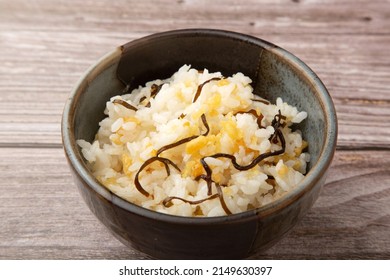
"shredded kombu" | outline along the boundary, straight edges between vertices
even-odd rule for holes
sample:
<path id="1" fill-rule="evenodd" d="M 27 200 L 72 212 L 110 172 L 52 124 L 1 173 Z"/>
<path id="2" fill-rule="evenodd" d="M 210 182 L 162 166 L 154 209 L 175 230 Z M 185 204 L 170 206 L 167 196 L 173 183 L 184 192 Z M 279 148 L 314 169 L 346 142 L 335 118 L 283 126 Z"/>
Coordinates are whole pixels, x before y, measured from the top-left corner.
<path id="1" fill-rule="evenodd" d="M 112 101 L 113 104 L 117 104 L 121 105 L 126 108 L 134 111 L 137 111 L 138 109 L 132 105 L 125 101 L 121 99 L 116 99 Z"/>
<path id="2" fill-rule="evenodd" d="M 208 83 L 212 81 L 217 81 L 223 79 L 220 77 L 216 77 L 212 78 L 206 81 L 200 85 L 198 86 L 197 90 L 193 99 L 193 102 L 191 103 L 195 103 L 199 97 L 201 93 L 203 86 Z"/>

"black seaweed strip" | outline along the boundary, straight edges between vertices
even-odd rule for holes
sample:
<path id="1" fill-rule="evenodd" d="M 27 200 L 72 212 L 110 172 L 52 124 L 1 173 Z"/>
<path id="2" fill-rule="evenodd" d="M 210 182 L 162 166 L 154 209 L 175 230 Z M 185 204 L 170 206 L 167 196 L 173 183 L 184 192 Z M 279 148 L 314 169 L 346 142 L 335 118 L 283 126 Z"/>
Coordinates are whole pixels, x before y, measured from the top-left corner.
<path id="1" fill-rule="evenodd" d="M 128 109 L 135 111 L 139 110 L 138 109 L 132 105 L 125 101 L 120 99 L 116 99 L 111 102 L 114 104 L 118 104 L 123 106 Z"/>
<path id="2" fill-rule="evenodd" d="M 137 189 L 140 193 L 147 197 L 150 195 L 141 185 L 139 181 L 139 175 L 147 166 L 156 161 L 162 162 L 165 166 L 167 171 L 168 177 L 170 173 L 169 167 L 168 169 L 167 166 L 170 165 L 180 172 L 182 172 L 181 171 L 177 165 L 167 158 L 164 158 L 155 156 L 145 161 L 136 174 L 134 182 Z"/>
<path id="3" fill-rule="evenodd" d="M 256 120 L 259 128 L 265 128 L 265 127 L 261 125 L 261 122 L 264 116 L 260 113 L 260 115 L 258 115 L 256 110 L 255 109 L 251 109 L 248 111 L 239 111 L 234 114 L 235 117 L 238 114 L 242 114 L 246 113 L 251 114 L 256 117 Z"/>
<path id="4" fill-rule="evenodd" d="M 200 85 L 198 87 L 195 95 L 193 99 L 192 103 L 195 103 L 196 101 L 199 97 L 201 93 L 203 86 L 208 83 L 212 81 L 215 81 L 223 79 L 219 77 L 215 77 L 213 78 L 212 78 L 206 81 Z"/>
<path id="5" fill-rule="evenodd" d="M 165 151 L 169 149 L 171 149 L 199 137 L 200 135 L 193 135 L 193 136 L 188 137 L 180 140 L 171 144 L 162 147 L 157 151 L 157 155 L 158 155 Z M 204 114 L 202 114 L 201 118 L 203 123 L 206 128 L 206 132 L 202 134 L 201 135 L 206 136 L 207 136 L 210 130 L 206 118 Z"/>
<path id="6" fill-rule="evenodd" d="M 173 196 L 166 197 L 162 202 L 164 207 L 168 207 L 172 206 L 171 203 L 172 200 L 180 200 L 186 203 L 193 205 L 199 204 L 205 202 L 203 201 L 211 200 L 219 196 L 218 194 L 214 194 L 204 199 L 198 200 L 193 201 L 184 199 L 184 198 Z"/>
<path id="7" fill-rule="evenodd" d="M 258 102 L 268 105 L 270 104 L 270 102 L 264 99 L 251 99 L 252 101 L 257 102 Z"/>
<path id="8" fill-rule="evenodd" d="M 155 85 L 157 84 L 152 84 L 151 89 L 151 94 L 150 99 L 154 98 L 160 91 L 162 87 L 165 84 Z M 146 107 L 150 107 L 151 104 L 150 101 L 144 106 Z"/>

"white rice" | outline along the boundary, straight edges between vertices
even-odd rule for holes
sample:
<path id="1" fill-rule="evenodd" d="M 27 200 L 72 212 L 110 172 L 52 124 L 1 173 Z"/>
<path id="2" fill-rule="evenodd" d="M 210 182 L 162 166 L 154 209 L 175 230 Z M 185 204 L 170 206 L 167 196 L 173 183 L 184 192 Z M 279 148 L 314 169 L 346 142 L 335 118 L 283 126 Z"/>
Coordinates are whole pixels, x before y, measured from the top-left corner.
<path id="1" fill-rule="evenodd" d="M 301 112 L 278 98 L 275 104 L 266 104 L 252 99 L 261 99 L 252 93 L 251 79 L 239 73 L 227 78 L 222 77 L 221 73 L 209 73 L 207 69 L 199 71 L 185 64 L 169 79 L 151 81 L 127 94 L 113 97 L 107 103 L 105 113 L 107 117 L 101 121 L 99 130 L 93 143 L 77 140 L 90 169 L 99 181 L 111 191 L 128 201 L 152 210 L 179 216 L 218 216 L 227 214 L 226 208 L 232 213 L 237 213 L 262 206 L 274 201 L 295 188 L 304 177 L 309 156 L 304 150 L 307 144 L 302 138 L 300 131 L 292 131 L 290 127 L 293 123 L 299 123 L 307 117 L 306 112 Z M 222 157 L 209 157 L 218 153 L 233 154 L 239 165 L 248 165 L 259 155 L 281 149 L 281 140 L 274 142 L 269 139 L 276 133 L 272 122 L 279 111 L 286 119 L 281 121 L 287 125 L 279 128 L 285 139 L 285 152 L 279 155 L 268 157 L 248 170 L 239 171 L 233 165 L 231 159 Z M 139 172 L 146 160 L 156 157 L 158 149 L 191 136 L 199 136 L 187 142 L 163 152 L 157 156 L 169 160 L 179 168 L 180 172 L 171 165 L 169 177 L 164 166 L 156 160 Z M 211 194 L 206 180 L 196 178 L 207 173 L 200 159 L 205 161 L 212 171 Z M 260 128 L 255 116 L 247 112 L 252 109 L 263 116 Z M 222 78 L 205 83 L 198 98 L 193 103 L 199 85 L 213 78 Z M 120 99 L 139 109 L 135 111 L 113 101 Z M 158 94 L 151 98 L 152 85 L 162 85 Z M 148 196 L 140 192 L 135 183 L 137 172 L 140 184 Z M 205 126 L 201 119 L 203 113 L 210 129 L 207 135 Z M 206 199 L 213 195 L 215 197 L 196 204 L 186 202 Z M 169 197 L 176 197 L 182 199 L 173 199 L 164 206 L 163 201 Z M 217 197 L 218 189 L 217 182 L 222 192 Z"/>

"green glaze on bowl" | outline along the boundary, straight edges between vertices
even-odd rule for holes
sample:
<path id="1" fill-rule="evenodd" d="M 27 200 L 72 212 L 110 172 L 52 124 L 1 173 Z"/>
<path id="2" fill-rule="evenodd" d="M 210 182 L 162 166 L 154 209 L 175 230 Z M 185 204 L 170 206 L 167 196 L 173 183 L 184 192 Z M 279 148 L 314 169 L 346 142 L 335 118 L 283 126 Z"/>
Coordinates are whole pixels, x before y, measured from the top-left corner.
<path id="1" fill-rule="evenodd" d="M 251 36 L 227 31 L 203 29 L 174 30 L 152 35 L 128 43 L 116 49 L 105 56 L 89 69 L 76 86 L 65 106 L 62 123 L 62 137 L 65 152 L 75 180 L 82 196 L 91 210 L 104 225 L 123 243 L 155 258 L 174 259 L 231 259 L 246 258 L 262 252 L 280 240 L 309 210 L 317 198 L 324 183 L 335 150 L 337 134 L 337 120 L 334 106 L 330 96 L 324 85 L 312 70 L 294 55 L 273 44 Z M 170 77 L 182 64 L 190 64 L 196 68 L 222 72 L 225 76 L 240 72 L 252 78 L 255 93 L 274 102 L 279 95 L 285 101 L 308 113 L 308 118 L 297 127 L 308 142 L 311 159 L 306 176 L 297 188 L 281 199 L 260 208 L 227 216 L 207 218 L 181 217 L 158 213 L 127 202 L 109 191 L 96 180 L 88 169 L 76 143 L 77 139 L 93 140 L 98 128 L 98 122 L 104 118 L 103 111 L 109 98 L 122 92 L 127 86 L 130 90 L 151 80 Z"/>

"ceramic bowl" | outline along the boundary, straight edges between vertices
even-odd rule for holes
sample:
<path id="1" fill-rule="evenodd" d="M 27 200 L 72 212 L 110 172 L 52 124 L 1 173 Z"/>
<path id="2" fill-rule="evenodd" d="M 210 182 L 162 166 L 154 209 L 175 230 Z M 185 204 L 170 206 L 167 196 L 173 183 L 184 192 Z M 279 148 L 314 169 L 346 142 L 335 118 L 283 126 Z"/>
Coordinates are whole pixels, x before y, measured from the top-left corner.
<path id="1" fill-rule="evenodd" d="M 90 68 L 77 84 L 65 106 L 62 123 L 62 136 L 64 149 L 73 175 L 79 190 L 87 205 L 100 221 L 122 242 L 154 258 L 171 259 L 236 259 L 247 258 L 263 252 L 283 237 L 309 210 L 317 198 L 325 181 L 327 170 L 331 163 L 335 149 L 337 133 L 337 123 L 335 109 L 328 91 L 314 72 L 298 58 L 280 47 L 255 37 L 227 31 L 202 29 L 168 31 L 132 41 L 115 49 L 106 55 Z M 77 139 L 93 140 L 98 128 L 98 124 L 104 117 L 105 102 L 122 91 L 125 87 L 134 88 L 150 80 L 168 78 L 184 64 L 189 64 L 198 69 L 206 68 L 212 71 L 220 71 L 225 77 L 240 71 L 252 79 L 255 94 L 274 102 L 279 95 L 285 101 L 308 113 L 308 118 L 297 127 L 308 142 L 311 160 L 308 166 L 308 173 L 296 189 L 277 201 L 260 208 L 233 215 L 206 218 L 182 217 L 154 212 L 128 202 L 113 194 L 97 181 L 88 169 L 76 143 Z"/>

